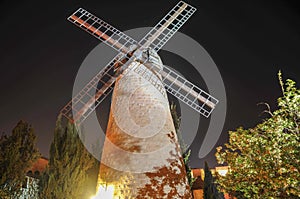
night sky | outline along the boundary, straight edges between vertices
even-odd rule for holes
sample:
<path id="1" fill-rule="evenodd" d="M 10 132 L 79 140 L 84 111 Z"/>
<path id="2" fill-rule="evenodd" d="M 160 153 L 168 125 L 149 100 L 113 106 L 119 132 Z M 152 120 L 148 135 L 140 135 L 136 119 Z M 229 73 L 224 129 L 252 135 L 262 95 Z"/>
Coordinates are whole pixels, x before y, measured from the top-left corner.
<path id="1" fill-rule="evenodd" d="M 127 30 L 140 27 L 154 26 L 178 1 L 98 1 L 19 1 L 19 3 L 8 1 L 1 1 L 0 5 L 1 9 L 0 18 L 1 27 L 0 38 L 0 63 L 1 71 L 0 86 L 1 90 L 0 107 L 0 131 L 9 133 L 20 119 L 27 121 L 32 124 L 38 136 L 38 146 L 42 154 L 47 157 L 54 130 L 56 117 L 62 107 L 71 99 L 73 83 L 80 65 L 88 53 L 100 42 L 70 23 L 65 19 L 80 6 L 121 30 Z M 199 9 L 180 30 L 182 32 L 194 39 L 204 47 L 217 65 L 225 84 L 227 97 L 227 116 L 222 135 L 218 141 L 218 145 L 222 144 L 227 138 L 227 132 L 241 126 L 247 128 L 252 127 L 263 119 L 265 115 L 260 115 L 264 108 L 256 104 L 260 102 L 268 102 L 273 110 L 276 109 L 276 100 L 281 93 L 277 78 L 277 71 L 282 70 L 284 78 L 290 78 L 300 82 L 300 8 L 295 1 L 279 0 L 263 0 L 241 1 L 236 0 L 220 1 L 213 0 L 205 1 L 200 0 L 196 1 L 185 1 Z M 192 167 L 203 167 L 203 160 L 198 160 L 199 141 L 195 141 L 192 145 Z M 213 167 L 214 163 L 214 150 L 205 158 Z M 202 135 L 196 138 L 201 140 Z"/>

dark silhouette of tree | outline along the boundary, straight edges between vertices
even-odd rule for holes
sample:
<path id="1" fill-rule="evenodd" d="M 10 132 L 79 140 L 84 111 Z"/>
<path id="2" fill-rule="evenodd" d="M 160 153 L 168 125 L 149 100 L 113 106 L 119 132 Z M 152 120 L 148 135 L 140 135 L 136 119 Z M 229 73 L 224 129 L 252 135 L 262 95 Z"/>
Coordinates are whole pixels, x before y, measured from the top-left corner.
<path id="1" fill-rule="evenodd" d="M 205 162 L 205 166 L 204 169 L 205 173 L 204 182 L 204 199 L 224 199 L 224 194 L 218 191 L 217 186 L 210 170 L 208 166 L 207 162 Z"/>
<path id="2" fill-rule="evenodd" d="M 12 134 L 9 136 L 4 134 L 0 136 L 0 198 L 3 199 L 8 198 L 17 197 L 21 190 L 22 184 L 25 180 L 25 178 L 27 171 L 32 165 L 41 156 L 36 146 L 36 136 L 32 127 L 26 122 L 21 120 L 12 131 Z"/>

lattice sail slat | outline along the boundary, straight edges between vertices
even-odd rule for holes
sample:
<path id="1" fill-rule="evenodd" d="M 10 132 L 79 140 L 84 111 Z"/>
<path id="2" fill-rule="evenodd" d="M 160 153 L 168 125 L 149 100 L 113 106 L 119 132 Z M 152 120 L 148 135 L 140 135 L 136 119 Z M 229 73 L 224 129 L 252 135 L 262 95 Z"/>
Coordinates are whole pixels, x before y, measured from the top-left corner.
<path id="1" fill-rule="evenodd" d="M 79 27 L 95 37 L 100 40 L 104 42 L 119 52 L 128 53 L 129 51 L 130 46 L 137 43 L 135 40 L 130 37 L 114 27 L 102 20 L 98 18 L 82 8 L 79 8 L 78 10 L 74 12 L 71 16 L 68 17 L 68 20 Z"/>
<path id="2" fill-rule="evenodd" d="M 139 43 L 142 47 L 148 48 L 149 47 L 156 51 L 156 52 L 160 50 L 166 43 L 178 30 L 191 16 L 196 10 L 197 9 L 188 4 L 182 1 L 180 1 L 172 10 L 168 12 L 166 16 L 154 27 L 151 30 Z"/>

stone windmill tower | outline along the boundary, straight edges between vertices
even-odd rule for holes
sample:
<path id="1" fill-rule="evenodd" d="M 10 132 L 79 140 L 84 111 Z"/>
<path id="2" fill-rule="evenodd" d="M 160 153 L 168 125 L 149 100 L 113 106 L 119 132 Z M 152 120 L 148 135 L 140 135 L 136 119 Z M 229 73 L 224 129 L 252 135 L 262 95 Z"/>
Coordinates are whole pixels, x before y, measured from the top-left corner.
<path id="1" fill-rule="evenodd" d="M 98 182 L 98 189 L 103 184 L 112 188 L 111 198 L 125 198 L 129 199 L 144 198 L 191 198 L 188 182 L 186 177 L 186 173 L 169 108 L 169 104 L 166 91 L 170 93 L 207 118 L 219 101 L 170 69 L 163 65 L 157 53 L 162 47 L 188 19 L 197 10 L 184 2 L 180 1 L 139 43 L 110 25 L 81 8 L 71 15 L 68 20 L 107 44 L 120 53 L 103 69 L 62 109 L 61 113 L 79 126 L 113 89 L 111 108 L 104 146 L 102 153 Z M 97 92 L 91 93 L 92 87 Z"/>

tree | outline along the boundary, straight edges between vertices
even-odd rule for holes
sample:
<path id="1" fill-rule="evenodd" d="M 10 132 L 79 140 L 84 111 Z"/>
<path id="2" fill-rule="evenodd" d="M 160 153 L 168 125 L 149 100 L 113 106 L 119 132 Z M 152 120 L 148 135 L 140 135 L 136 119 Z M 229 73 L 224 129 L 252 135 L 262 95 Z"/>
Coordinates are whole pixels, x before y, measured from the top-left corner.
<path id="1" fill-rule="evenodd" d="M 191 150 L 188 150 L 187 152 L 187 147 L 182 137 L 180 129 L 180 124 L 181 120 L 177 113 L 176 106 L 174 103 L 171 103 L 170 108 L 171 114 L 176 132 L 178 139 L 182 155 L 185 166 L 186 171 L 189 184 L 192 189 L 192 186 L 195 181 L 196 181 L 196 177 L 195 179 L 192 174 L 192 170 L 190 166 L 189 165 L 189 160 L 191 152 Z"/>
<path id="2" fill-rule="evenodd" d="M 218 146 L 216 156 L 219 163 L 224 163 L 228 164 L 230 168 L 228 173 L 225 177 L 219 176 L 218 181 L 223 189 L 227 192 L 242 198 L 300 198 L 300 137 L 299 133 L 300 121 L 300 90 L 295 87 L 295 82 L 287 79 L 285 87 L 281 78 L 281 74 L 279 71 L 279 81 L 284 95 L 278 99 L 278 110 L 273 112 L 266 110 L 271 116 L 253 128 L 245 129 L 241 127 L 234 131 L 229 131 L 229 143 L 226 143 L 224 149 Z"/>
<path id="3" fill-rule="evenodd" d="M 205 171 L 204 184 L 204 199 L 224 199 L 224 197 L 223 193 L 219 192 L 217 188 L 217 186 L 210 170 L 208 166 L 207 162 L 205 162 L 204 173 Z"/>
<path id="4" fill-rule="evenodd" d="M 40 182 L 40 197 L 50 199 L 62 199 L 60 198 L 69 199 L 77 199 L 86 198 L 85 193 L 86 193 L 85 184 L 87 180 L 87 175 L 88 171 L 92 168 L 96 161 L 95 160 L 84 147 L 80 139 L 74 124 L 68 123 L 66 128 L 63 128 L 62 125 L 61 116 L 59 116 L 57 120 L 56 125 L 53 142 L 52 142 L 50 150 L 50 158 L 49 165 Z M 93 188 L 95 192 L 95 188 L 93 187 Z"/>
<path id="5" fill-rule="evenodd" d="M 32 127 L 26 122 L 21 120 L 17 123 L 16 127 L 12 130 L 12 134 L 9 136 L 3 134 L 0 138 L 0 194 L 0 198 L 10 198 L 18 196 L 21 190 L 22 182 L 24 182 L 27 170 L 31 167 L 33 163 L 41 156 L 36 146 L 36 136 Z"/>

